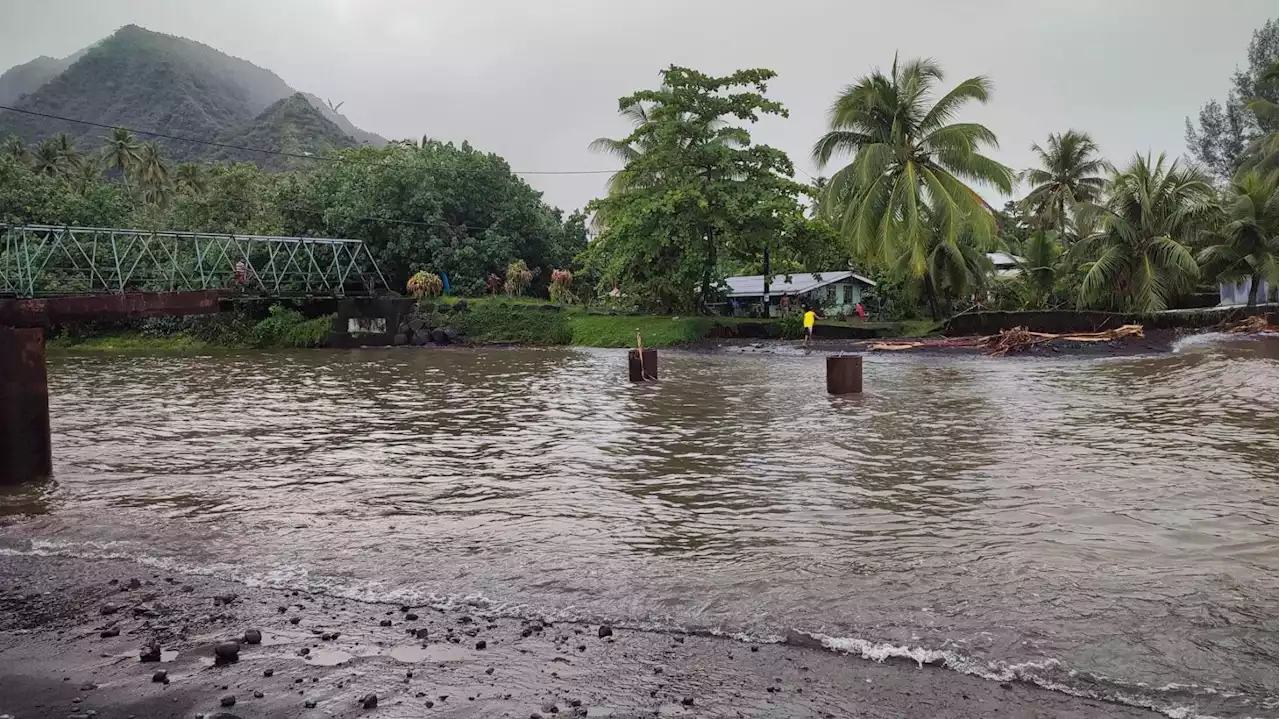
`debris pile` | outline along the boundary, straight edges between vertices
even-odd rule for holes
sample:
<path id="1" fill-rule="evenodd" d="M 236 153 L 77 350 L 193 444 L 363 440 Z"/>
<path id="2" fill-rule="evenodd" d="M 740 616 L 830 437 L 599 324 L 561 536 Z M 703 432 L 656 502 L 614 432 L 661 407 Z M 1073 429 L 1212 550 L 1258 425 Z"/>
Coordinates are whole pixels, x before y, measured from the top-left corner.
<path id="1" fill-rule="evenodd" d="M 1143 337 L 1143 326 L 1138 324 L 1131 324 L 1104 331 L 1083 333 L 1051 333 L 1033 332 L 1022 326 L 1004 330 L 995 335 L 873 343 L 868 346 L 869 350 L 884 351 L 896 351 L 920 348 L 978 348 L 993 356 L 1000 356 L 1027 351 L 1041 345 L 1057 341 L 1090 343 L 1097 342 L 1110 342 L 1129 337 Z"/>

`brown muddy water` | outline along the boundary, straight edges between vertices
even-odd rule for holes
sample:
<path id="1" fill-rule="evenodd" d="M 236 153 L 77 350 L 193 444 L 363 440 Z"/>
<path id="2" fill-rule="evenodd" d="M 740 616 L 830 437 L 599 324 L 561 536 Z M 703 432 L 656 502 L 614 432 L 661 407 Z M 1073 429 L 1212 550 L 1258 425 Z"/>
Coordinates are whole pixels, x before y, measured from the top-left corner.
<path id="1" fill-rule="evenodd" d="M 1277 702 L 1277 348 L 1275 340 L 1203 336 L 1182 342 L 1173 354 L 1109 359 L 876 356 L 867 358 L 863 397 L 836 399 L 824 394 L 822 357 L 785 351 L 738 354 L 663 351 L 660 384 L 629 385 L 621 351 L 565 349 L 319 351 L 201 356 L 57 355 L 50 362 L 56 481 L 0 500 L 0 552 L 129 558 L 166 569 L 215 575 L 252 585 L 303 588 L 361 600 L 479 605 L 500 613 L 723 633 L 739 639 L 822 643 L 834 663 L 904 656 L 1001 681 L 1020 679 L 1062 691 L 1157 708 L 1172 716 L 1275 716 Z"/>

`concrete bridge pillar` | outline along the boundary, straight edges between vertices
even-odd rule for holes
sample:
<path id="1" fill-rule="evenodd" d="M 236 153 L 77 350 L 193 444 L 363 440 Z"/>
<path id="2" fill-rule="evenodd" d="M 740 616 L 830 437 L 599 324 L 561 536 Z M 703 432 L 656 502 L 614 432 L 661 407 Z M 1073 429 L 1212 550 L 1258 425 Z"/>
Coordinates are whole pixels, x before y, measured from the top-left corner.
<path id="1" fill-rule="evenodd" d="M 50 477 L 52 472 L 50 419 L 45 354 L 44 330 L 40 328 L 13 328 L 0 326 L 0 485 L 9 485 Z"/>

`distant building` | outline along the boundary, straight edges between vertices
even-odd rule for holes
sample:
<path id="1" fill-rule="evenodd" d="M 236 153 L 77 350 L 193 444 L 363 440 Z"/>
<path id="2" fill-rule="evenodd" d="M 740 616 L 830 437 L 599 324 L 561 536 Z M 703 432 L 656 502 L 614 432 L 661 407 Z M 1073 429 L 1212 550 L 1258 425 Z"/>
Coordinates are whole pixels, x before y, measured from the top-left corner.
<path id="1" fill-rule="evenodd" d="M 1002 252 L 985 253 L 987 258 L 995 268 L 995 276 L 1002 279 L 1014 278 L 1020 276 L 1022 272 L 1021 268 L 1025 261 L 1023 258 Z"/>
<path id="2" fill-rule="evenodd" d="M 854 313 L 854 306 L 863 301 L 864 289 L 877 286 L 874 281 L 850 271 L 811 273 L 806 272 L 774 276 L 770 282 L 769 291 L 771 316 L 778 316 L 783 312 L 784 298 L 788 309 L 808 303 L 826 315 L 850 315 Z M 727 277 L 728 292 L 726 293 L 734 314 L 746 314 L 749 309 L 757 308 L 764 293 L 764 275 Z"/>
<path id="3" fill-rule="evenodd" d="M 1219 284 L 1219 301 L 1218 306 L 1247 305 L 1249 296 L 1249 280 L 1246 279 L 1234 284 Z M 1270 295 L 1270 289 L 1264 280 L 1260 280 L 1255 290 L 1254 295 L 1256 299 L 1256 304 L 1263 304 L 1267 302 Z"/>

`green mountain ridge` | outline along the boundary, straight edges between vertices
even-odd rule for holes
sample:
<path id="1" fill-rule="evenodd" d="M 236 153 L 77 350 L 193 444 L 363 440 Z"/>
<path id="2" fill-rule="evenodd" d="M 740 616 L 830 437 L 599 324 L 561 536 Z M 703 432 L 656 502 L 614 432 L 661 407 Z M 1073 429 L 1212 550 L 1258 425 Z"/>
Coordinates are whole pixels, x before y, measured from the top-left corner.
<path id="1" fill-rule="evenodd" d="M 248 144 L 256 137 L 276 143 L 263 149 L 278 150 L 289 145 L 307 152 L 357 144 L 386 144 L 382 137 L 360 130 L 313 95 L 302 96 L 271 71 L 198 42 L 129 25 L 67 59 L 43 58 L 12 68 L 1 77 L 10 81 L 0 86 L 14 98 L 6 103 L 18 109 L 202 140 Z M 15 112 L 0 111 L 0 138 L 13 133 L 31 144 L 64 131 L 83 150 L 95 149 L 108 132 L 105 128 Z M 150 137 L 139 132 L 139 140 L 157 139 L 169 157 L 183 162 L 226 158 L 228 150 L 186 141 Z M 266 111 L 283 101 L 301 97 L 315 112 L 306 114 L 293 102 L 269 115 Z M 253 161 L 266 168 L 280 165 L 266 153 L 250 153 L 256 157 L 236 157 Z M 346 144 L 333 135 L 335 131 L 347 139 Z"/>
<path id="2" fill-rule="evenodd" d="M 301 155 L 323 156 L 334 150 L 357 146 L 357 141 L 330 120 L 302 93 L 295 93 L 272 104 L 245 126 L 234 131 L 218 136 L 217 142 L 228 145 Z M 314 162 L 303 158 L 219 147 L 207 158 L 214 161 L 237 161 L 252 162 L 267 170 L 290 170 L 306 167 Z"/>

